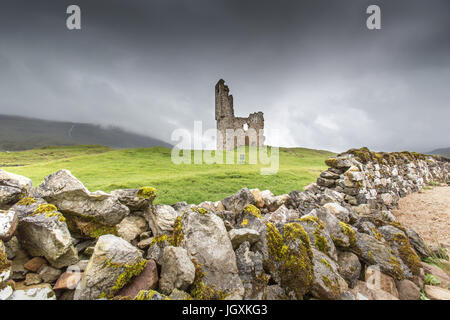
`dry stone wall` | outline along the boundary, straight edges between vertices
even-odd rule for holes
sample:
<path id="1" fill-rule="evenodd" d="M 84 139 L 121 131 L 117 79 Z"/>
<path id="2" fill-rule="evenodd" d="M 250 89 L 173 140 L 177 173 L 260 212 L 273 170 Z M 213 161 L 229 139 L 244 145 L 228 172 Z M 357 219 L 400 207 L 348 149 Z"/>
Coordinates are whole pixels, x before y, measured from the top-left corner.
<path id="1" fill-rule="evenodd" d="M 0 170 L 0 300 L 41 299 L 124 299 L 147 300 L 180 299 L 335 299 L 363 300 L 418 298 L 424 288 L 424 269 L 442 278 L 442 292 L 450 281 L 421 261 L 431 254 L 418 233 L 399 224 L 389 210 L 397 205 L 398 199 L 432 182 L 449 183 L 449 161 L 444 158 L 406 152 L 398 153 L 374 153 L 364 148 L 351 150 L 325 161 L 329 168 L 303 191 L 295 190 L 287 194 L 275 195 L 270 191 L 244 188 L 220 201 L 195 204 L 180 203 L 153 205 L 158 190 L 151 187 L 103 192 L 91 192 L 67 170 L 61 170 L 46 177 L 41 185 L 33 189 L 29 179 Z"/>
<path id="2" fill-rule="evenodd" d="M 398 199 L 412 192 L 416 192 L 432 181 L 445 183 L 449 182 L 450 163 L 448 159 L 437 156 L 429 156 L 421 154 L 408 152 L 382 153 L 372 152 L 366 148 L 352 149 L 333 158 L 327 159 L 326 163 L 329 167 L 327 171 L 322 172 L 317 180 L 317 184 L 322 190 L 329 188 L 343 195 L 345 202 L 353 206 L 358 206 L 358 210 L 381 209 L 391 209 L 397 207 Z"/>

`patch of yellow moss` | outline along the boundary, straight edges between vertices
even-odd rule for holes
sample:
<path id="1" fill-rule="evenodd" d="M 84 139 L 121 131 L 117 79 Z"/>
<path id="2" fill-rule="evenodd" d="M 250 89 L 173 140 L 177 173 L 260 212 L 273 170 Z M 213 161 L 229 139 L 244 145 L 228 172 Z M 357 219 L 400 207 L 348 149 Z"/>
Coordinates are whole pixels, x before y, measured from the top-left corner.
<path id="1" fill-rule="evenodd" d="M 26 206 L 32 205 L 33 204 L 37 202 L 34 198 L 30 197 L 26 197 L 22 198 L 18 203 L 17 201 L 17 205 Z"/>
<path id="2" fill-rule="evenodd" d="M 404 272 L 398 259 L 397 259 L 393 256 L 391 256 L 390 259 L 389 263 L 393 266 L 394 270 L 393 272 L 398 280 L 401 280 L 405 278 Z"/>
<path id="3" fill-rule="evenodd" d="M 159 245 L 160 244 L 164 244 L 162 243 L 166 242 L 170 243 L 169 238 L 168 236 L 164 234 L 164 235 L 155 236 L 150 243 L 150 246 L 153 246 L 155 244 Z"/>
<path id="4" fill-rule="evenodd" d="M 154 290 L 141 290 L 134 298 L 133 300 L 152 300 L 153 296 L 156 294 L 160 294 L 163 298 L 165 300 L 170 300 L 167 296 L 158 292 Z"/>
<path id="5" fill-rule="evenodd" d="M 40 215 L 44 214 L 46 218 L 50 218 L 56 216 L 60 222 L 66 222 L 65 218 L 61 213 L 57 211 L 57 207 L 51 204 L 40 204 L 34 211 L 31 215 L 33 216 Z"/>
<path id="6" fill-rule="evenodd" d="M 217 290 L 215 286 L 210 286 L 206 284 L 203 280 L 205 274 L 200 263 L 196 262 L 198 261 L 194 259 L 192 261 L 195 267 L 195 276 L 194 281 L 191 287 L 191 291 L 190 293 L 192 298 L 196 300 L 224 300 L 230 294 L 226 294 L 223 290 Z"/>
<path id="7" fill-rule="evenodd" d="M 325 164 L 329 167 L 335 167 L 337 163 L 337 159 L 335 158 L 327 158 L 329 159 L 325 160 Z"/>
<path id="8" fill-rule="evenodd" d="M 248 225 L 248 220 L 247 219 L 243 219 L 242 223 L 241 224 L 242 227 L 244 227 Z"/>
<path id="9" fill-rule="evenodd" d="M 202 207 L 191 207 L 191 210 L 194 212 L 196 212 L 200 214 L 204 215 L 209 212 L 208 211 L 208 210 Z"/>
<path id="10" fill-rule="evenodd" d="M 377 240 L 381 241 L 383 239 L 383 235 L 375 228 L 371 228 L 372 233 Z"/>
<path id="11" fill-rule="evenodd" d="M 395 233 L 393 240 L 397 246 L 398 254 L 402 260 L 406 265 L 411 270 L 413 274 L 418 275 L 420 274 L 420 270 L 422 266 L 421 261 L 419 257 L 411 246 L 408 238 L 404 235 L 400 233 Z"/>
<path id="12" fill-rule="evenodd" d="M 97 239 L 101 236 L 107 234 L 117 235 L 118 233 L 116 227 L 105 226 L 101 226 L 89 232 L 89 236 L 93 238 Z"/>
<path id="13" fill-rule="evenodd" d="M 313 224 L 317 224 L 317 225 L 322 231 L 325 227 L 325 223 L 317 217 L 315 216 L 310 215 L 308 216 L 304 216 L 297 220 L 299 220 L 299 221 Z"/>
<path id="14" fill-rule="evenodd" d="M 342 232 L 346 235 L 349 239 L 350 246 L 355 246 L 356 244 L 356 236 L 355 232 L 351 227 L 351 226 L 341 221 L 339 223 L 341 227 Z"/>
<path id="15" fill-rule="evenodd" d="M 315 240 L 315 245 L 317 248 L 317 249 L 326 254 L 330 248 L 329 244 L 328 244 L 327 240 L 321 233 L 318 229 L 317 229 L 313 231 L 313 232 Z"/>
<path id="16" fill-rule="evenodd" d="M 184 236 L 182 230 L 182 216 L 178 216 L 175 220 L 174 225 L 171 244 L 173 246 L 180 246 L 182 241 L 184 238 Z"/>
<path id="17" fill-rule="evenodd" d="M 274 224 L 270 223 L 266 223 L 267 231 L 267 237 L 269 257 L 267 263 L 272 264 L 272 268 L 277 270 L 280 276 L 282 286 L 287 287 L 294 292 L 298 299 L 302 299 L 304 294 L 308 292 L 313 282 L 312 253 L 308 234 L 299 223 L 288 223 L 283 226 L 283 236 Z M 293 246 L 291 242 L 296 242 L 297 244 Z"/>
<path id="18" fill-rule="evenodd" d="M 106 263 L 106 267 L 117 269 L 122 267 L 124 270 L 117 278 L 114 286 L 109 289 L 108 292 L 103 292 L 100 296 L 100 298 L 104 297 L 108 298 L 112 298 L 118 291 L 130 282 L 132 278 L 136 277 L 138 275 L 143 271 L 146 266 L 147 262 L 145 259 L 140 261 L 135 264 L 130 265 L 126 264 L 116 263 L 107 258 Z"/>
<path id="19" fill-rule="evenodd" d="M 261 213 L 259 209 L 255 206 L 251 204 L 249 204 L 245 206 L 243 210 L 244 214 L 246 214 L 254 216 L 260 219 L 262 219 Z"/>
<path id="20" fill-rule="evenodd" d="M 5 247 L 1 239 L 0 241 L 0 272 L 1 272 L 7 269 L 11 266 L 11 261 L 7 259 L 7 255 L 6 254 L 1 248 Z"/>
<path id="21" fill-rule="evenodd" d="M 336 279 L 331 280 L 328 276 L 324 275 L 322 277 L 323 284 L 334 293 L 334 295 L 338 296 L 340 292 L 340 288 L 339 284 Z"/>
<path id="22" fill-rule="evenodd" d="M 321 258 L 320 262 L 330 269 L 331 272 L 335 272 L 332 266 L 325 258 Z"/>
<path id="23" fill-rule="evenodd" d="M 154 187 L 146 186 L 145 187 L 141 187 L 136 193 L 136 196 L 140 198 L 149 199 L 154 199 L 156 196 L 156 190 Z"/>

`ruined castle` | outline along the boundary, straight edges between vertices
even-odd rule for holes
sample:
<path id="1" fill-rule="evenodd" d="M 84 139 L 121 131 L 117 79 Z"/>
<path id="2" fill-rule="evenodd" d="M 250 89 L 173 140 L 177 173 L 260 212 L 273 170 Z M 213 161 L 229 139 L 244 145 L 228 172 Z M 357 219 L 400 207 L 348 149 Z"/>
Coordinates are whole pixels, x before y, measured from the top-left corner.
<path id="1" fill-rule="evenodd" d="M 256 112 L 251 114 L 247 117 L 234 117 L 233 96 L 229 94 L 229 89 L 224 80 L 220 79 L 215 87 L 215 118 L 217 122 L 217 150 L 228 150 L 243 146 L 264 146 L 264 119 L 263 112 Z"/>

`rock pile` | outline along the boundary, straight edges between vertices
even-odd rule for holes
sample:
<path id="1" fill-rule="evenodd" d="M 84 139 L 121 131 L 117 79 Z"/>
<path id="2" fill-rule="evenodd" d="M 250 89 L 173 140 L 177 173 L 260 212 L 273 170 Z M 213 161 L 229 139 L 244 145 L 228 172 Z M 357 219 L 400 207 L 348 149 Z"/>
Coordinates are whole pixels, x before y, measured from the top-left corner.
<path id="1" fill-rule="evenodd" d="M 276 196 L 269 191 L 243 189 L 221 201 L 205 202 L 195 205 L 182 202 L 171 205 L 153 205 L 157 190 L 150 187 L 109 192 L 91 192 L 66 169 L 47 176 L 41 185 L 32 189 L 30 179 L 0 171 L 0 300 L 35 299 L 133 299 L 138 300 L 193 299 L 419 299 L 424 292 L 434 298 L 449 297 L 445 287 L 425 286 L 425 272 L 429 266 L 421 261 L 429 252 L 420 236 L 396 222 L 389 210 L 395 207 L 399 198 L 418 190 L 431 181 L 449 183 L 449 163 L 439 158 L 410 153 L 373 153 L 366 149 L 349 151 L 326 161 L 330 168 L 304 190 Z"/>

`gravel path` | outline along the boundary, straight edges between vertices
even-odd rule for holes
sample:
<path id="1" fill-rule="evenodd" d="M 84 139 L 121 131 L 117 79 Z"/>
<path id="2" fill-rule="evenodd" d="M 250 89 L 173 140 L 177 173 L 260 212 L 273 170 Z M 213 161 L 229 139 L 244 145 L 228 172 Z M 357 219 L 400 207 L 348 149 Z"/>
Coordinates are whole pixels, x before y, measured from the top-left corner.
<path id="1" fill-rule="evenodd" d="M 434 187 L 430 190 L 423 190 L 417 193 L 414 193 L 400 199 L 398 209 L 392 211 L 400 223 L 415 230 L 427 243 L 434 243 L 438 241 L 445 247 L 450 248 L 450 186 L 442 186 L 440 187 Z"/>

